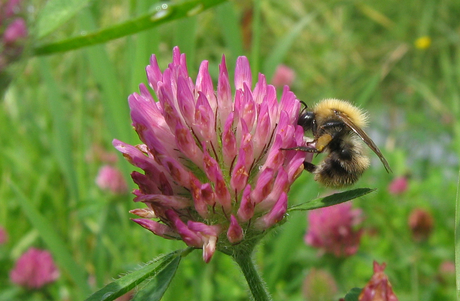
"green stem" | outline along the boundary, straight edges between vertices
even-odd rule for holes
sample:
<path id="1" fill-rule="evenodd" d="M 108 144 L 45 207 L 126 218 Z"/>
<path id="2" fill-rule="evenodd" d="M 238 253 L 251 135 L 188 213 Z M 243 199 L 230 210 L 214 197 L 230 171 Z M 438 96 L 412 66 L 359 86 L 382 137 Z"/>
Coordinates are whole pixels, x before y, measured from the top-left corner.
<path id="1" fill-rule="evenodd" d="M 269 293 L 265 283 L 257 270 L 254 262 L 251 256 L 252 250 L 242 249 L 235 250 L 232 256 L 235 261 L 241 269 L 245 277 L 252 294 L 253 300 L 258 301 L 268 301 L 272 300 L 270 293 Z"/>
<path id="2" fill-rule="evenodd" d="M 158 5 L 154 10 L 141 16 L 96 32 L 87 33 L 61 41 L 43 45 L 36 45 L 33 50 L 33 54 L 37 56 L 46 55 L 73 50 L 93 45 L 99 44 L 129 35 L 178 19 L 195 15 L 216 5 L 223 3 L 226 0 L 192 0 L 176 4 L 175 3 Z"/>

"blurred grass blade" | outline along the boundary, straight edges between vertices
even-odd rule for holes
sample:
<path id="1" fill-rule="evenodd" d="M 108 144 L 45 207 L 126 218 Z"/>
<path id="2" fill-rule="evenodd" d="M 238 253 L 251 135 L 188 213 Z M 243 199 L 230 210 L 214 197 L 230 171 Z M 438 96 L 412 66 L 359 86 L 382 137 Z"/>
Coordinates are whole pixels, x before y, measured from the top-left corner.
<path id="1" fill-rule="evenodd" d="M 116 76 L 115 64 L 111 62 L 109 55 L 104 45 L 98 45 L 93 47 L 89 47 L 83 50 L 85 56 L 89 63 L 90 69 L 94 78 L 100 87 L 102 96 L 101 99 L 103 105 L 105 121 L 109 130 L 110 137 L 110 141 L 115 138 L 125 141 L 130 141 L 130 138 L 134 136 L 133 131 L 126 125 L 131 123 L 129 112 L 129 108 L 126 95 L 122 92 L 122 85 L 118 84 L 121 79 Z M 80 24 L 86 31 L 96 27 L 96 23 L 91 12 L 87 10 L 79 14 Z"/>
<path id="2" fill-rule="evenodd" d="M 357 3 L 357 8 L 366 16 L 370 19 L 388 29 L 391 29 L 395 24 L 392 20 L 385 15 L 379 11 L 368 5 L 363 3 L 359 3 L 358 5 Z"/>
<path id="3" fill-rule="evenodd" d="M 43 45 L 39 45 L 32 51 L 36 55 L 46 55 L 78 49 L 84 47 L 103 43 L 139 32 L 159 25 L 168 22 L 185 17 L 190 17 L 225 1 L 226 0 L 193 0 L 175 4 L 160 3 L 149 12 L 137 18 L 129 20 L 120 24 L 94 32 L 82 34 L 79 36 L 65 40 Z"/>
<path id="4" fill-rule="evenodd" d="M 336 193 L 323 198 L 319 198 L 300 204 L 292 206 L 288 209 L 289 212 L 294 211 L 303 211 L 326 207 L 341 203 L 363 196 L 372 192 L 377 189 L 363 188 L 359 188 L 357 189 L 349 190 L 344 192 Z"/>
<path id="5" fill-rule="evenodd" d="M 107 285 L 87 298 L 86 301 L 108 301 L 113 300 L 125 294 L 149 278 L 152 278 L 156 285 L 149 288 L 150 295 L 159 299 L 135 299 L 138 300 L 159 300 L 168 286 L 173 277 L 182 257 L 184 250 L 178 250 L 153 260 L 140 269 L 130 273 Z"/>
<path id="6" fill-rule="evenodd" d="M 196 48 L 197 23 L 197 17 L 193 17 L 183 18 L 179 20 L 174 23 L 175 27 L 174 40 L 174 45 L 179 46 L 181 52 L 187 54 L 187 68 L 191 74 L 197 72 L 195 64 L 195 54 L 197 47 Z"/>
<path id="7" fill-rule="evenodd" d="M 48 247 L 59 265 L 60 268 L 64 269 L 67 275 L 72 278 L 79 290 L 82 296 L 88 295 L 91 291 L 87 282 L 87 277 L 82 266 L 77 264 L 77 263 L 67 248 L 65 242 L 58 235 L 55 230 L 55 226 L 52 222 L 47 220 L 37 209 L 32 201 L 28 199 L 16 185 L 15 183 L 11 182 L 10 184 L 16 196 L 23 211 L 32 225 L 39 233 L 41 237 Z"/>
<path id="8" fill-rule="evenodd" d="M 36 38 L 40 39 L 47 35 L 62 25 L 71 18 L 79 11 L 88 4 L 89 0 L 49 0 L 46 4 L 40 13 L 37 23 L 37 29 Z"/>
<path id="9" fill-rule="evenodd" d="M 291 270 L 292 266 L 297 265 L 296 259 L 292 255 L 292 250 L 296 250 L 304 248 L 305 245 L 303 239 L 303 235 L 305 235 L 305 220 L 306 218 L 304 214 L 291 214 L 288 221 L 279 229 L 280 233 L 277 233 L 276 243 L 270 251 L 271 255 L 266 258 L 264 262 L 264 277 L 271 291 L 276 291 L 277 284 L 280 279 L 284 279 L 293 273 Z M 283 260 L 279 260 L 279 258 L 283 258 Z"/>
<path id="10" fill-rule="evenodd" d="M 446 114 L 450 112 L 449 108 L 445 104 L 432 90 L 427 84 L 414 77 L 409 76 L 405 78 L 408 85 L 421 95 L 428 104 L 437 112 L 441 114 Z"/>
<path id="11" fill-rule="evenodd" d="M 455 61 L 451 57 L 450 51 L 444 48 L 440 53 L 439 58 L 441 66 L 442 74 L 442 79 L 448 89 L 451 96 L 444 101 L 449 101 L 449 107 L 453 112 L 457 117 L 458 115 L 460 100 L 460 94 L 458 82 L 456 79 L 455 72 L 456 66 Z"/>
<path id="12" fill-rule="evenodd" d="M 291 46 L 301 32 L 303 28 L 313 20 L 316 14 L 309 14 L 304 17 L 293 27 L 291 31 L 286 34 L 276 45 L 273 50 L 267 58 L 263 67 L 263 72 L 267 78 L 267 82 L 271 82 L 272 78 L 277 66 L 281 63 L 288 52 Z"/>
<path id="13" fill-rule="evenodd" d="M 126 48 L 126 56 L 125 60 L 128 64 L 131 74 L 129 77 L 130 81 L 127 91 L 137 91 L 140 83 L 146 81 L 145 67 L 149 63 L 149 59 L 152 53 L 159 53 L 160 35 L 159 28 L 152 28 L 136 34 L 129 37 L 127 44 L 131 46 Z M 138 15 L 146 11 L 152 4 L 150 0 L 145 0 L 143 1 L 136 1 L 135 14 Z"/>
<path id="14" fill-rule="evenodd" d="M 372 97 L 377 89 L 378 89 L 380 81 L 380 74 L 375 74 L 368 79 L 366 84 L 361 92 L 356 98 L 355 102 L 361 106 L 364 107 Z"/>
<path id="15" fill-rule="evenodd" d="M 228 2 L 223 4 L 216 8 L 217 15 L 216 17 L 221 29 L 226 48 L 228 48 L 230 52 L 230 56 L 226 54 L 227 63 L 231 62 L 237 58 L 238 56 L 243 55 L 243 39 L 242 37 L 239 18 L 235 11 L 235 3 L 231 2 Z"/>
<path id="16" fill-rule="evenodd" d="M 456 203 L 455 214 L 455 264 L 456 284 L 457 300 L 460 300 L 460 228 L 459 230 L 460 224 L 460 171 L 459 173 L 457 185 Z"/>
<path id="17" fill-rule="evenodd" d="M 261 0 L 255 0 L 253 8 L 252 25 L 252 29 L 251 52 L 251 65 L 253 81 L 254 80 L 258 79 L 258 73 L 262 71 L 261 68 L 261 50 L 260 52 L 261 46 L 262 25 L 261 16 L 262 13 L 261 8 Z"/>
<path id="18" fill-rule="evenodd" d="M 67 116 L 63 113 L 67 111 L 63 107 L 64 100 L 57 84 L 57 82 L 52 75 L 50 66 L 47 60 L 43 59 L 39 60 L 41 74 L 48 93 L 48 103 L 52 118 L 53 118 L 53 144 L 52 148 L 55 153 L 56 158 L 59 165 L 69 187 L 69 189 L 72 197 L 70 205 L 74 205 L 79 199 L 78 184 L 73 160 L 72 143 L 71 134 L 69 129 L 70 127 L 67 121 Z"/>

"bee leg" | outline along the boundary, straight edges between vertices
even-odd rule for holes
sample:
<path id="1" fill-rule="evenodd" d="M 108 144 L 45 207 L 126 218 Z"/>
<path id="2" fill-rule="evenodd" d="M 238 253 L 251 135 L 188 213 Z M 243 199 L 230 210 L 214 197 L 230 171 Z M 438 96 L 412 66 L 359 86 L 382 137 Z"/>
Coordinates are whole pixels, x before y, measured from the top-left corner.
<path id="1" fill-rule="evenodd" d="M 319 151 L 315 148 L 317 147 L 308 146 L 302 147 L 304 146 L 298 146 L 300 147 L 288 148 L 280 148 L 280 150 L 293 150 L 306 152 L 313 153 L 318 153 Z"/>
<path id="2" fill-rule="evenodd" d="M 317 138 L 316 141 L 315 148 L 316 148 L 318 152 L 322 152 L 327 145 L 332 141 L 333 137 L 329 134 L 326 133 Z"/>
<path id="3" fill-rule="evenodd" d="M 304 161 L 306 162 L 302 163 L 304 164 L 304 169 L 309 172 L 313 174 L 317 167 L 316 165 L 309 162 Z"/>

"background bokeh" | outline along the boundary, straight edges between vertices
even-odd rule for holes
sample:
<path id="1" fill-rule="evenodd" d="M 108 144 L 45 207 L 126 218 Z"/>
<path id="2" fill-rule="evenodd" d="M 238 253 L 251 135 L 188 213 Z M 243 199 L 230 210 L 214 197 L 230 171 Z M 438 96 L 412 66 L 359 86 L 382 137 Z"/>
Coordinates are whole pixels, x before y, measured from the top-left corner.
<path id="1" fill-rule="evenodd" d="M 113 138 L 132 144 L 140 142 L 131 126 L 127 98 L 146 79 L 144 69 L 152 52 L 156 55 L 163 70 L 170 61 L 173 46 L 178 45 L 187 56 L 189 72 L 194 77 L 202 60 L 209 60 L 210 72 L 216 80 L 221 56 L 225 54 L 230 74 L 239 55 L 247 56 L 255 73 L 262 72 L 270 80 L 281 63 L 293 70 L 295 76 L 290 86 L 299 99 L 310 105 L 322 99 L 331 97 L 350 100 L 369 112 L 369 133 L 389 161 L 394 173 L 388 174 L 373 153 L 372 165 L 355 187 L 377 188 L 376 192 L 353 201 L 353 207 L 363 209 L 363 234 L 358 253 L 345 259 L 322 254 L 303 241 L 308 227 L 306 214 L 293 212 L 285 224 L 268 235 L 255 253 L 255 258 L 275 300 L 304 300 L 305 278 L 313 271 L 324 270 L 332 275 L 337 287 L 336 300 L 354 287 L 363 287 L 371 277 L 373 260 L 387 263 L 386 272 L 400 300 L 455 300 L 455 274 L 450 268 L 454 259 L 454 214 L 460 146 L 460 2 L 456 0 L 436 1 L 305 1 L 297 0 L 229 1 L 197 14 L 106 43 L 53 55 L 34 56 L 33 47 L 117 24 L 155 8 L 151 1 L 92 1 L 69 21 L 41 40 L 35 39 L 36 25 L 46 1 L 37 0 L 24 4 L 30 34 L 29 59 L 17 64 L 15 77 L 0 103 L 0 225 L 8 232 L 8 241 L 0 246 L 0 300 L 26 300 L 20 288 L 11 283 L 8 275 L 18 257 L 32 246 L 51 250 L 62 276 L 46 291 L 27 294 L 28 300 L 80 300 L 110 281 L 161 254 L 185 246 L 182 242 L 169 241 L 153 235 L 130 221 L 129 211 L 142 205 L 133 203 L 130 193 L 113 193 L 96 186 L 97 171 L 105 164 L 121 169 L 130 190 L 136 187 L 128 177 L 132 167 L 110 146 Z M 247 300 L 246 284 L 237 267 L 228 256 L 217 253 L 209 264 L 202 263 L 201 252 L 193 252 L 183 260 L 173 281 L 163 300 Z M 331 192 L 319 186 L 306 171 L 297 181 L 290 194 L 290 203 L 294 204 Z M 432 229 L 423 240 L 413 238 L 408 215 L 416 208 L 427 210 L 433 219 Z M 407 188 L 399 191 L 389 189 L 390 182 L 399 177 L 407 178 Z"/>

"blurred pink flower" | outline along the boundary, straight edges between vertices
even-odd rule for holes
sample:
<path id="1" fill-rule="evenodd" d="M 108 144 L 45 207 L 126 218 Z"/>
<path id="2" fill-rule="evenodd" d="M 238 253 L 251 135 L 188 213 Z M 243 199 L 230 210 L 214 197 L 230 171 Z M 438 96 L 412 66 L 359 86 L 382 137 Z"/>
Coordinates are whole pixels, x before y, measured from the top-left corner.
<path id="1" fill-rule="evenodd" d="M 401 194 L 405 192 L 408 188 L 408 181 L 407 177 L 403 176 L 401 176 L 394 179 L 393 180 L 389 185 L 388 188 L 389 193 L 395 195 Z"/>
<path id="2" fill-rule="evenodd" d="M 439 267 L 439 272 L 442 273 L 455 274 L 455 263 L 452 261 L 445 261 L 441 263 Z"/>
<path id="3" fill-rule="evenodd" d="M 281 64 L 279 66 L 278 64 L 277 69 L 276 69 L 272 79 L 272 83 L 275 87 L 280 88 L 284 87 L 285 85 L 289 85 L 288 86 L 292 84 L 295 78 L 295 74 L 294 70 L 285 65 Z"/>
<path id="4" fill-rule="evenodd" d="M 114 194 L 126 194 L 128 191 L 128 187 L 126 182 L 121 172 L 117 168 L 107 165 L 100 167 L 98 174 L 96 178 L 96 183 L 101 189 L 110 191 Z"/>
<path id="5" fill-rule="evenodd" d="M 306 300 L 311 301 L 333 300 L 338 291 L 337 285 L 335 279 L 330 273 L 325 270 L 318 270 L 314 268 L 309 272 L 303 283 L 303 294 Z"/>
<path id="6" fill-rule="evenodd" d="M 440 264 L 440 265 L 438 269 L 438 277 L 437 277 L 440 282 L 446 285 L 452 284 L 455 283 L 455 262 L 453 261 L 445 261 Z"/>
<path id="7" fill-rule="evenodd" d="M 352 202 L 347 202 L 328 207 L 312 210 L 308 214 L 308 231 L 305 237 L 305 243 L 317 248 L 326 253 L 331 253 L 338 257 L 343 257 L 350 256 L 356 253 L 358 249 L 362 233 L 362 229 L 355 229 L 362 221 L 362 211 L 359 209 L 352 209 Z"/>
<path id="8" fill-rule="evenodd" d="M 4 228 L 0 226 L 0 245 L 5 244 L 8 240 L 8 234 Z"/>
<path id="9" fill-rule="evenodd" d="M 21 4 L 22 0 L 2 0 L 0 3 L 0 11 L 2 11 L 2 14 L 0 14 L 0 24 L 4 22 L 5 19 L 8 19 L 20 13 L 21 9 Z"/>
<path id="10" fill-rule="evenodd" d="M 216 92 L 208 70 L 208 61 L 202 61 L 195 83 L 188 75 L 185 57 L 176 46 L 173 51 L 173 61 L 163 73 L 159 68 L 155 54 L 151 58 L 150 65 L 146 68 L 149 85 L 154 91 L 153 96 L 144 84 L 140 84 L 140 94 L 134 93 L 128 97 L 134 127 L 144 144 L 133 146 L 114 139 L 113 144 L 132 164 L 142 169 L 144 174 L 134 171 L 131 176 L 140 189 L 134 191 L 136 202 L 144 202 L 149 208 L 144 210 L 138 209 L 130 211 L 142 218 L 133 220 L 155 234 L 170 239 L 182 239 L 189 247 L 202 248 L 204 261 L 209 262 L 216 249 L 230 254 L 234 244 L 241 244 L 252 237 L 259 236 L 284 218 L 287 207 L 287 193 L 292 183 L 302 172 L 306 153 L 279 149 L 305 145 L 303 128 L 296 124 L 301 106 L 294 94 L 285 86 L 280 102 L 276 99 L 276 88 L 267 84 L 264 75 L 260 74 L 257 84 L 252 88 L 251 71 L 247 57 L 238 57 L 236 64 L 233 96 L 224 56 L 220 65 Z"/>
<path id="11" fill-rule="evenodd" d="M 15 61 L 19 58 L 23 51 L 25 40 L 27 38 L 28 34 L 27 26 L 25 20 L 20 16 L 21 10 L 21 1 L 16 0 L 0 1 L 0 74 L 7 65 Z"/>
<path id="12" fill-rule="evenodd" d="M 374 273 L 371 279 L 363 289 L 359 296 L 358 301 L 398 301 L 398 299 L 394 293 L 390 282 L 384 271 L 386 264 L 379 265 L 375 260 L 374 263 Z"/>
<path id="13" fill-rule="evenodd" d="M 433 229 L 434 221 L 432 216 L 430 212 L 426 210 L 418 208 L 415 208 L 410 214 L 408 220 L 408 224 L 411 230 L 413 239 L 418 242 L 427 240 L 429 237 Z"/>
<path id="14" fill-rule="evenodd" d="M 47 284 L 54 282 L 59 276 L 59 271 L 55 265 L 51 255 L 48 251 L 31 248 L 21 256 L 16 263 L 13 270 L 10 273 L 10 278 L 13 283 L 29 289 L 38 289 Z"/>
<path id="15" fill-rule="evenodd" d="M 12 46 L 13 45 L 17 43 L 23 39 L 27 37 L 27 27 L 25 22 L 24 19 L 20 18 L 16 18 L 7 26 L 3 34 L 3 41 L 4 45 Z"/>

